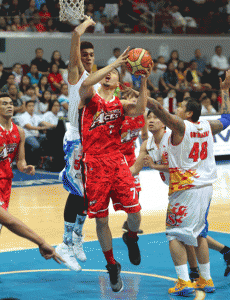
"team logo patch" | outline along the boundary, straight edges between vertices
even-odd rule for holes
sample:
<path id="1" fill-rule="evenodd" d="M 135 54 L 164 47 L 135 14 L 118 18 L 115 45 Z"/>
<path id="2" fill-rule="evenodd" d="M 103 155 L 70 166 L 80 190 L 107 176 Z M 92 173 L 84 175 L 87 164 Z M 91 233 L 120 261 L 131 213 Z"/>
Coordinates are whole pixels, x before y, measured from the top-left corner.
<path id="1" fill-rule="evenodd" d="M 120 109 L 116 109 L 108 112 L 104 112 L 102 109 L 101 111 L 96 113 L 93 118 L 93 121 L 90 128 L 88 129 L 91 130 L 97 128 L 99 126 L 104 125 L 109 122 L 114 121 L 120 117 L 121 117 L 121 113 Z"/>
<path id="2" fill-rule="evenodd" d="M 187 206 L 182 206 L 178 203 L 177 203 L 173 206 L 169 204 L 167 212 L 166 226 L 170 227 L 173 226 L 179 226 L 183 221 L 184 217 L 186 217 L 188 213 L 187 212 Z"/>

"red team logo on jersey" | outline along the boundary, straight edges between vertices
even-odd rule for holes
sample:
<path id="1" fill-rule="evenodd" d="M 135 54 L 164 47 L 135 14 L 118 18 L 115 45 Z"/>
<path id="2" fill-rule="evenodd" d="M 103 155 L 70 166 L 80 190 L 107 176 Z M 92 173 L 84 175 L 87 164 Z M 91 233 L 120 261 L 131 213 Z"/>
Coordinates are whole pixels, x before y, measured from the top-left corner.
<path id="1" fill-rule="evenodd" d="M 187 215 L 187 206 L 178 206 L 181 204 L 177 203 L 176 203 L 174 207 L 173 207 L 169 204 L 167 213 L 166 226 L 179 226 L 183 221 L 184 217 L 188 216 Z"/>
<path id="2" fill-rule="evenodd" d="M 121 116 L 121 112 L 120 109 L 115 109 L 117 110 L 113 110 L 106 112 L 102 111 L 104 110 L 99 111 L 94 115 L 93 119 L 93 123 L 92 123 L 90 128 L 88 129 L 91 130 L 97 128 L 99 126 L 104 125 L 108 122 L 109 122 L 113 121 L 117 119 Z"/>

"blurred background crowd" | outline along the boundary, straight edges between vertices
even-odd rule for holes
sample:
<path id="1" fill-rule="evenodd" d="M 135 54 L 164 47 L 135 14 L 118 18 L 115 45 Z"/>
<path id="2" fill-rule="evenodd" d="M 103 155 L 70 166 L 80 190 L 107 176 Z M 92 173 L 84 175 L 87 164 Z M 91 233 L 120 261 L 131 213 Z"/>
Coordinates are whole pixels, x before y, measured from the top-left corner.
<path id="1" fill-rule="evenodd" d="M 139 33 L 146 34 L 150 33 L 163 34 L 226 34 L 230 33 L 230 0 L 135 0 L 84 0 L 85 14 L 91 16 L 97 24 L 94 28 L 89 28 L 88 32 L 101 34 L 108 33 Z M 43 32 L 67 32 L 72 30 L 71 26 L 66 24 L 60 23 L 58 19 L 59 11 L 59 0 L 0 0 L 0 31 Z M 78 25 L 77 21 L 72 25 Z"/>

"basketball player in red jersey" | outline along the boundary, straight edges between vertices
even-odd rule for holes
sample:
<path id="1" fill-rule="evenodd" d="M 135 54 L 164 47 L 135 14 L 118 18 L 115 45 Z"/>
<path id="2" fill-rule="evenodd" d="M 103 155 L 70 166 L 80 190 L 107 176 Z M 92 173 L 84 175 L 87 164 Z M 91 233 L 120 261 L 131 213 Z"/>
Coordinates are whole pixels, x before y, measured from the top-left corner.
<path id="1" fill-rule="evenodd" d="M 125 116 L 125 120 L 123 122 L 121 130 L 121 147 L 120 152 L 124 155 L 128 165 L 130 167 L 134 164 L 136 160 L 135 149 L 135 142 L 139 135 L 139 132 L 142 131 L 142 136 L 146 136 L 146 138 L 148 134 L 147 131 L 147 124 L 145 124 L 145 119 L 144 115 L 139 115 L 141 116 L 133 117 Z M 138 173 L 135 177 L 134 175 L 135 181 L 136 189 L 138 193 L 138 197 L 141 190 L 140 179 Z M 128 225 L 127 221 L 125 221 L 122 228 L 124 231 L 128 231 Z M 137 234 L 142 234 L 143 230 L 139 229 Z M 134 101 L 136 102 L 136 97 Z"/>
<path id="2" fill-rule="evenodd" d="M 7 210 L 8 208 L 10 197 L 13 174 L 11 164 L 16 156 L 16 161 L 18 170 L 24 173 L 31 175 L 35 175 L 35 168 L 31 165 L 27 165 L 25 158 L 25 150 L 24 146 L 25 142 L 25 137 L 24 130 L 13 123 L 12 124 L 12 120 L 14 109 L 13 102 L 8 94 L 1 94 L 0 97 L 0 204 L 3 209 Z"/>
<path id="3" fill-rule="evenodd" d="M 123 240 L 128 248 L 129 254 L 129 258 L 132 264 L 139 265 L 141 260 L 140 251 L 137 243 L 138 239 L 137 234 L 140 225 L 141 217 L 140 212 L 141 208 L 139 202 L 134 180 L 127 164 L 120 150 L 120 140 L 121 142 L 120 130 L 125 114 L 134 117 L 141 115 L 145 112 L 147 97 L 147 78 L 151 72 L 149 69 L 146 76 L 142 78 L 140 94 L 139 99 L 136 104 L 126 100 L 120 101 L 118 97 L 114 96 L 114 93 L 119 84 L 119 73 L 117 69 L 120 65 L 126 62 L 128 56 L 129 46 L 125 51 L 115 62 L 104 68 L 90 75 L 85 79 L 80 88 L 80 94 L 81 100 L 79 106 L 81 113 L 81 137 L 83 149 L 84 175 L 84 182 L 85 194 L 88 204 L 88 214 L 89 218 L 96 218 L 96 226 L 98 238 L 103 252 L 107 261 L 107 267 L 110 277 L 110 284 L 113 291 L 118 292 L 122 290 L 123 284 L 120 275 L 121 267 L 119 263 L 114 259 L 112 247 L 112 238 L 108 222 L 108 207 L 111 196 L 115 210 L 123 210 L 128 213 L 128 223 L 129 231 L 123 234 Z M 94 89 L 93 85 L 100 81 L 101 85 L 97 93 Z"/>

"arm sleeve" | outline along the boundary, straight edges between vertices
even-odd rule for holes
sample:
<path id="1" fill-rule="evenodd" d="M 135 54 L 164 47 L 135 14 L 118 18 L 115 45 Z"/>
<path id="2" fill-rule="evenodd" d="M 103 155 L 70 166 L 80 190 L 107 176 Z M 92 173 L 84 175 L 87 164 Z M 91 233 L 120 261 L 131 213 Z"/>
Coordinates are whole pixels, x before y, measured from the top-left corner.
<path id="1" fill-rule="evenodd" d="M 218 119 L 223 125 L 223 130 L 227 128 L 230 124 L 230 114 L 222 114 L 220 119 Z"/>

